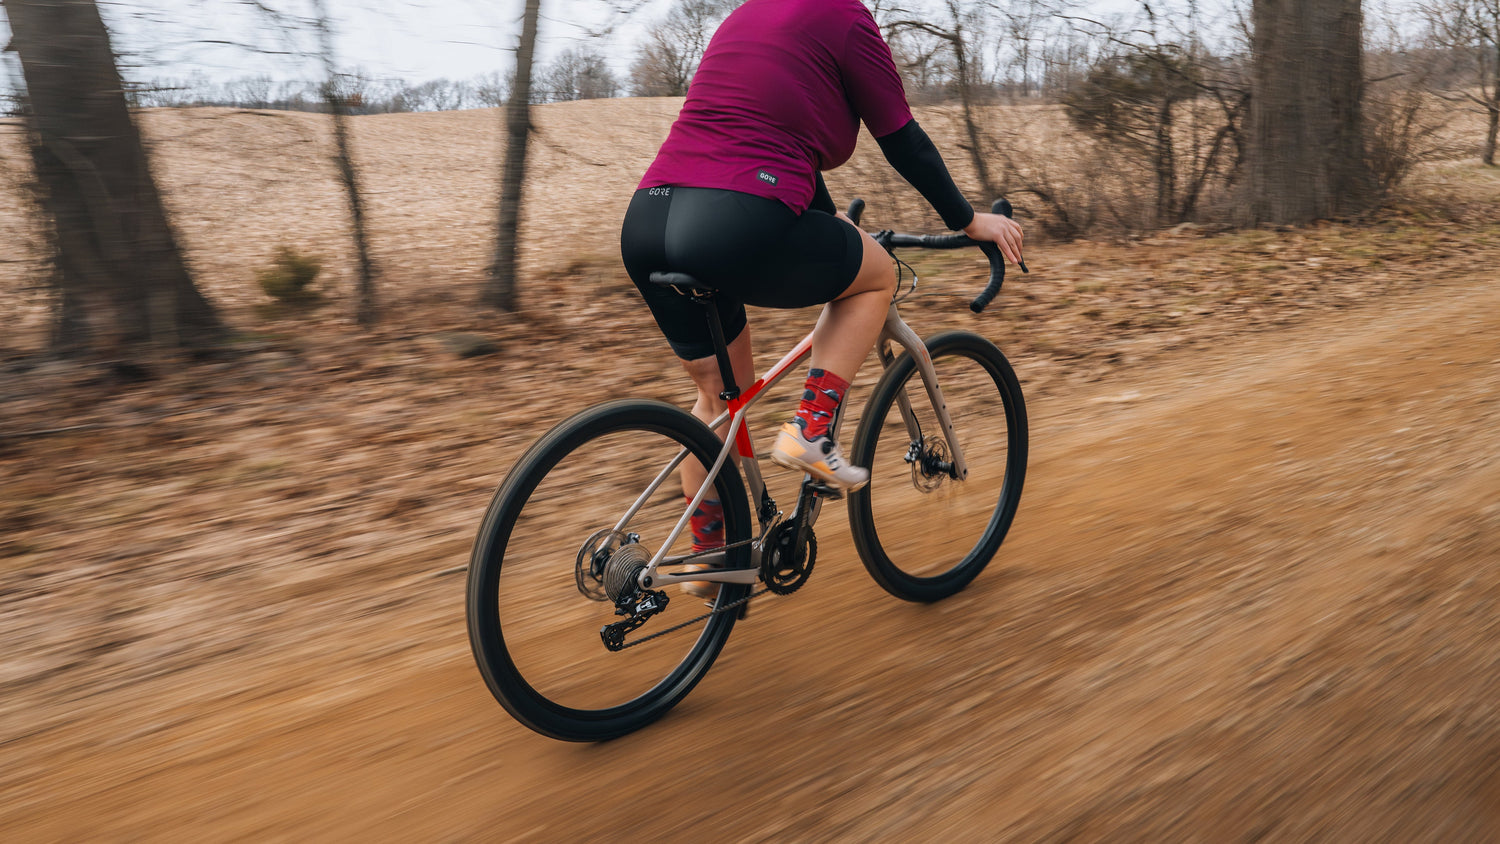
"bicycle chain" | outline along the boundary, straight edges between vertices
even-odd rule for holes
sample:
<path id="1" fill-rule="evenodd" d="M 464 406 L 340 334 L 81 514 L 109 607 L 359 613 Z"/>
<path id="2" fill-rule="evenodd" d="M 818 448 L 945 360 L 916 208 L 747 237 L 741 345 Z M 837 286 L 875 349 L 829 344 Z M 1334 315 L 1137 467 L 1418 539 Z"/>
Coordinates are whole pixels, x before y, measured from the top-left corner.
<path id="1" fill-rule="evenodd" d="M 767 594 L 770 590 L 764 587 L 759 590 L 722 608 L 715 609 L 705 614 L 635 640 L 623 643 L 618 650 L 625 650 L 688 627 L 722 613 L 737 609 L 754 598 Z M 765 536 L 758 537 L 683 556 L 678 562 L 712 554 L 719 554 L 738 547 L 749 546 Z"/>
<path id="2" fill-rule="evenodd" d="M 769 590 L 764 588 L 723 607 L 714 609 L 703 615 L 633 641 L 623 643 L 618 650 L 625 650 L 677 631 L 715 616 L 738 608 L 756 597 L 766 594 Z"/>
<path id="3" fill-rule="evenodd" d="M 755 537 L 746 540 L 697 552 L 693 552 L 674 559 L 674 564 L 679 564 L 685 561 L 700 557 L 711 555 L 722 554 L 723 552 L 744 546 L 750 546 L 762 537 Z"/>

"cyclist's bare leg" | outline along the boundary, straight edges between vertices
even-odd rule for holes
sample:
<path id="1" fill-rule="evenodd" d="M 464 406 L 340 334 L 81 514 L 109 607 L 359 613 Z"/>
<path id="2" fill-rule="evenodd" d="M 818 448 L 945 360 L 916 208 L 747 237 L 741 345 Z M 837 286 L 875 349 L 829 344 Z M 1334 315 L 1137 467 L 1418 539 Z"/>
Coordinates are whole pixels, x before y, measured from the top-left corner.
<path id="1" fill-rule="evenodd" d="M 708 425 L 726 409 L 726 404 L 718 395 L 724 390 L 716 358 L 709 357 L 682 362 L 698 390 L 697 399 L 691 413 Z M 743 389 L 755 380 L 751 344 L 751 332 L 748 324 L 743 331 L 727 345 L 737 384 Z M 684 494 L 691 498 L 697 493 L 707 476 L 707 468 L 694 459 L 682 463 L 681 477 Z M 722 438 L 727 434 L 729 426 L 727 422 L 715 432 Z"/>
<path id="2" fill-rule="evenodd" d="M 813 333 L 809 378 L 795 417 L 783 426 L 770 456 L 772 462 L 810 475 L 849 491 L 861 489 L 870 477 L 867 469 L 847 463 L 831 437 L 824 438 L 826 431 L 857 372 L 877 340 L 884 325 L 898 280 L 889 254 L 868 235 L 861 231 L 864 248 L 861 266 L 856 278 L 839 297 L 825 306 Z"/>
<path id="3" fill-rule="evenodd" d="M 855 279 L 839 298 L 825 306 L 814 332 L 810 367 L 834 373 L 851 383 L 877 340 L 884 323 L 897 282 L 894 264 L 889 255 L 870 235 L 861 232 L 864 243 L 864 254 L 860 270 Z"/>
<path id="4" fill-rule="evenodd" d="M 715 356 L 682 362 L 699 392 L 691 411 L 694 415 L 708 425 L 726 409 L 727 405 L 719 396 L 723 389 L 722 379 Z M 742 388 L 755 380 L 751 347 L 751 333 L 748 324 L 739 335 L 727 345 L 736 382 Z M 691 500 L 697 493 L 707 477 L 707 467 L 697 460 L 689 459 L 682 464 L 680 474 L 684 496 Z M 684 590 L 690 595 L 711 600 L 717 592 L 718 584 L 698 581 L 684 583 Z M 727 435 L 730 426 L 727 421 L 714 432 L 722 439 Z M 698 546 L 699 537 L 694 536 L 694 548 Z M 687 571 L 696 570 L 698 566 L 688 566 Z M 731 456 L 737 460 L 737 453 Z"/>

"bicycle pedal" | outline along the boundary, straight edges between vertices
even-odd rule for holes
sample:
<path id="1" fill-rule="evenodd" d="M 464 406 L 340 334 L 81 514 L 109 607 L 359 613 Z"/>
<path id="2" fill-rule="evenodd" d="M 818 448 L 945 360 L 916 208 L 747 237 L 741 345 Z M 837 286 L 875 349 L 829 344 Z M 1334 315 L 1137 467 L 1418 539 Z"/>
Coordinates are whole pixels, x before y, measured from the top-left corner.
<path id="1" fill-rule="evenodd" d="M 811 492 L 818 496 L 832 500 L 839 500 L 843 498 L 843 491 L 835 487 L 817 482 L 809 481 L 806 486 Z"/>

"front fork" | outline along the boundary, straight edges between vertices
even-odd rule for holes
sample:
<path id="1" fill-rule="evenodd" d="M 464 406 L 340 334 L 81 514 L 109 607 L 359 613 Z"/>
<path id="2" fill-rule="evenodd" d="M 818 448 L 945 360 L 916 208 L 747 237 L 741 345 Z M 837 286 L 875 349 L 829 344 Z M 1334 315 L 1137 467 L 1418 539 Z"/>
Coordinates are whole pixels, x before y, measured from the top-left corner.
<path id="1" fill-rule="evenodd" d="M 939 426 L 948 446 L 952 465 L 951 476 L 956 480 L 966 480 L 967 466 L 960 443 L 954 431 L 951 418 L 941 391 L 933 362 L 925 344 L 917 334 L 900 318 L 896 305 L 892 303 L 877 345 L 883 366 L 888 370 L 894 365 L 897 357 L 892 345 L 900 345 L 912 356 L 926 390 Z M 921 428 L 904 385 L 898 392 L 896 398 L 899 412 L 913 443 L 919 443 L 922 437 Z"/>

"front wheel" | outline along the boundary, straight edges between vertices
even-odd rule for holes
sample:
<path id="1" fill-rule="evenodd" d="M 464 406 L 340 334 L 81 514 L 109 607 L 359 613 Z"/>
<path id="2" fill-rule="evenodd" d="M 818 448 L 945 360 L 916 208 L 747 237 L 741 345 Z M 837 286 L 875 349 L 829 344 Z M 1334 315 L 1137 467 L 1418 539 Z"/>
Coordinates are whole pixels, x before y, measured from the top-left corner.
<path id="1" fill-rule="evenodd" d="M 666 606 L 622 638 L 640 646 L 611 651 L 602 639 L 601 628 L 621 622 L 610 593 L 623 591 L 665 540 L 686 506 L 677 472 L 668 470 L 680 452 L 711 466 L 722 443 L 701 421 L 679 409 L 659 402 L 629 400 L 603 404 L 572 417 L 549 432 L 520 459 L 491 502 L 473 548 L 467 587 L 467 620 L 472 649 L 481 674 L 497 700 L 520 722 L 541 734 L 570 741 L 606 740 L 634 731 L 662 716 L 694 687 L 712 665 L 735 623 L 737 611 L 725 611 L 701 619 L 710 609 L 678 585 L 662 588 Z M 731 544 L 749 539 L 751 521 L 743 483 L 733 464 L 726 464 L 715 479 L 717 499 L 724 503 L 725 538 Z M 719 610 L 748 595 L 751 586 L 723 584 L 713 604 Z M 730 550 L 730 566 L 749 566 L 748 546 Z M 685 553 L 691 537 L 684 531 L 671 551 Z M 687 627 L 646 642 L 645 637 L 686 623 Z M 641 508 L 628 522 L 621 522 L 638 500 Z M 642 496 L 656 482 L 654 494 Z"/>
<path id="2" fill-rule="evenodd" d="M 895 597 L 918 602 L 938 601 L 965 588 L 993 558 L 1012 523 L 1021 495 L 1027 461 L 1027 419 L 1020 385 L 1008 361 L 994 344 L 971 332 L 949 332 L 932 337 L 926 343 L 968 473 L 960 478 L 951 460 L 953 448 L 940 426 L 915 361 L 905 352 L 881 375 L 864 413 L 853 443 L 852 461 L 871 470 L 870 485 L 848 499 L 852 534 L 861 559 L 874 579 Z M 900 408 L 904 400 L 911 412 L 904 416 Z"/>

